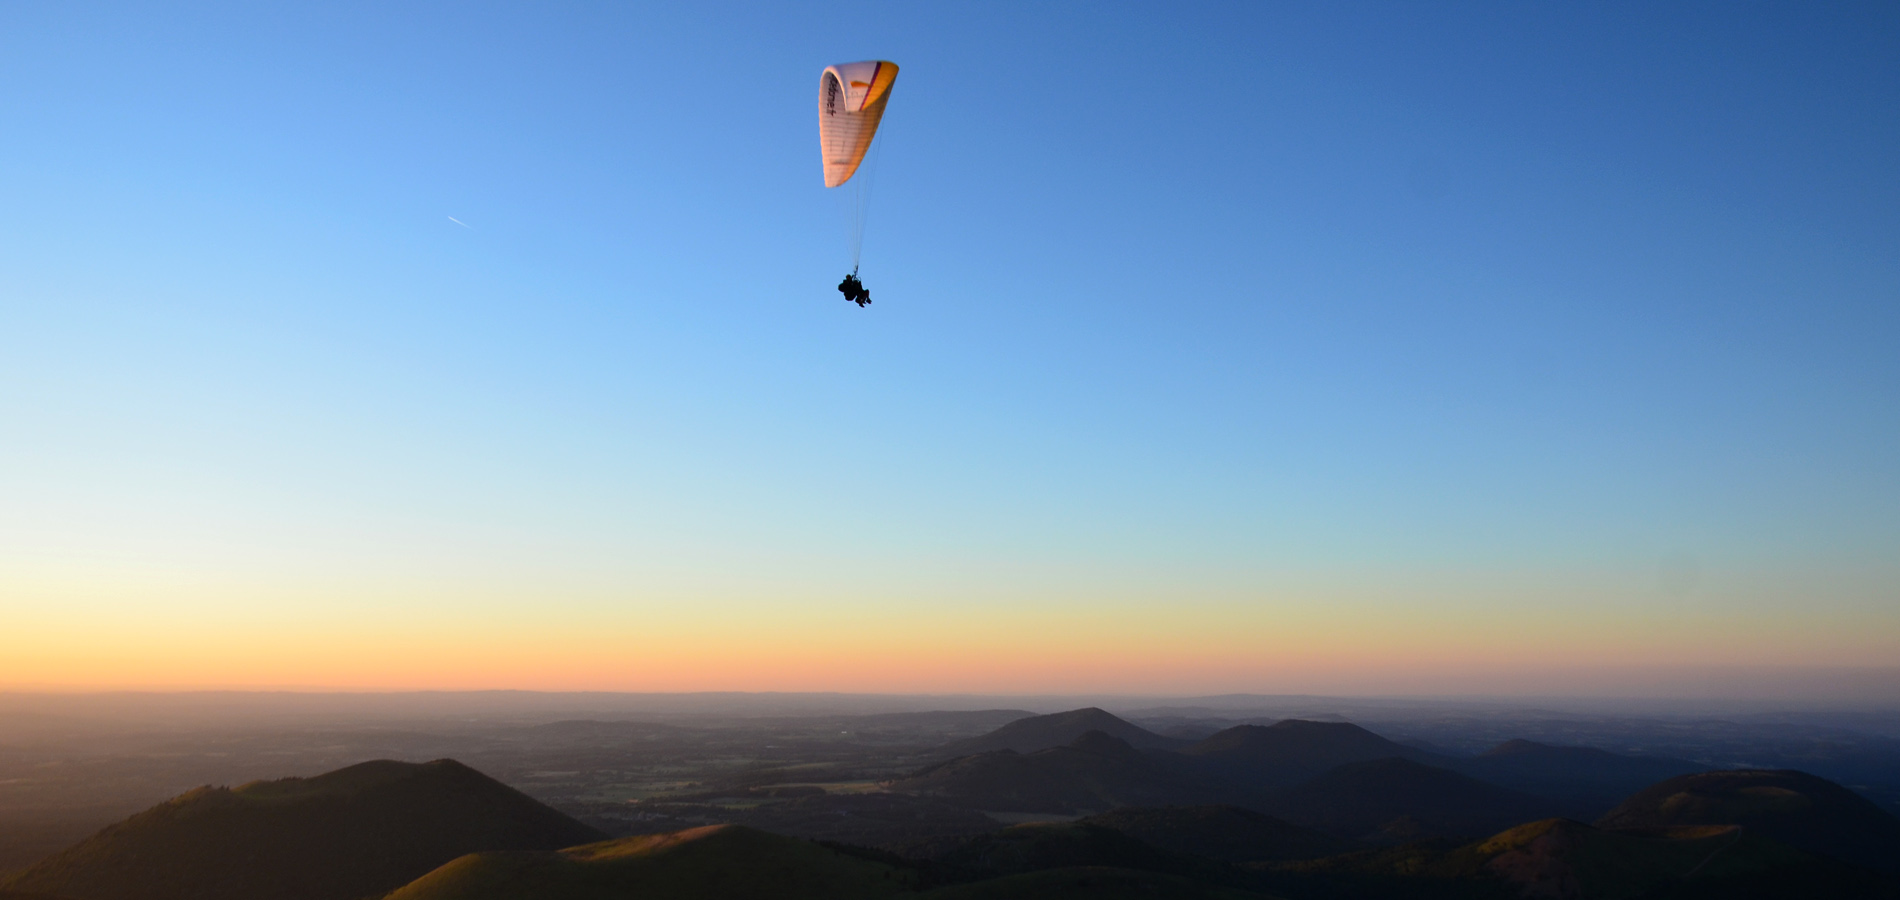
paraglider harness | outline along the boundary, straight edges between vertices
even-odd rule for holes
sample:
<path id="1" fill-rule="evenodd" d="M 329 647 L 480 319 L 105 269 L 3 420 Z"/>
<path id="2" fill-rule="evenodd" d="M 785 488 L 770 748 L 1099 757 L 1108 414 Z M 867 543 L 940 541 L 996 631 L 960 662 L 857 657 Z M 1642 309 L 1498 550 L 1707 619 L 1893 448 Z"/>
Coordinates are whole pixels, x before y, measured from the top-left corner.
<path id="1" fill-rule="evenodd" d="M 848 302 L 855 302 L 862 308 L 871 302 L 870 295 L 859 280 L 857 274 L 858 268 L 854 267 L 853 271 L 844 277 L 837 289 L 842 293 Z"/>

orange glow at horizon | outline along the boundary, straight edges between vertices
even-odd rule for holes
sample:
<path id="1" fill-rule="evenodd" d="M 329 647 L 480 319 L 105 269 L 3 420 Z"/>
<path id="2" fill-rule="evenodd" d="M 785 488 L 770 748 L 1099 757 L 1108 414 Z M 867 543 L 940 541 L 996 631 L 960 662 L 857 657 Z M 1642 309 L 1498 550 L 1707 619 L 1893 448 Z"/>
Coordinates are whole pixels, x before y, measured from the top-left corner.
<path id="1" fill-rule="evenodd" d="M 1519 581 L 1419 577 L 1404 585 L 1366 581 L 1348 589 L 1204 590 L 1197 596 L 1103 591 L 1098 600 L 1058 594 L 955 603 L 936 598 L 759 600 L 731 594 L 698 597 L 583 591 L 552 605 L 525 590 L 442 591 L 405 597 L 331 587 L 292 592 L 242 585 L 149 588 L 35 589 L 40 598 L 0 636 L 0 688 L 129 689 L 261 688 L 390 690 L 837 691 L 867 693 L 1378 693 L 1399 694 L 1600 691 L 1631 681 L 1618 671 L 1660 667 L 1883 666 L 1900 657 L 1891 609 L 1863 603 L 1822 619 L 1736 612 L 1747 604 L 1726 603 L 1717 614 L 1589 584 L 1554 587 Z"/>

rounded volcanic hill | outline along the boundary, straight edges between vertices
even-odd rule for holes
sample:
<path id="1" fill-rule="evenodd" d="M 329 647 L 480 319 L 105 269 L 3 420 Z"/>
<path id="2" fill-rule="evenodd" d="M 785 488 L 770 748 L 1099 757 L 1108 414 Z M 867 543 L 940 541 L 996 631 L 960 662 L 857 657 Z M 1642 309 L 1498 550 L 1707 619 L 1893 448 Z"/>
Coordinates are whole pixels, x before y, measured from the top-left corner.
<path id="1" fill-rule="evenodd" d="M 1713 825 L 1735 825 L 1800 849 L 1861 865 L 1891 871 L 1900 870 L 1900 819 L 1838 783 L 1795 770 L 1755 770 L 1710 771 L 1668 779 L 1636 793 L 1595 823 L 1601 828 L 1647 830 Z"/>
<path id="2" fill-rule="evenodd" d="M 314 777 L 255 782 L 234 789 L 200 787 L 123 821 L 15 875 L 3 887 L 16 891 L 53 893 L 81 900 L 150 900 L 155 897 L 212 900 L 352 900 L 383 894 L 459 856 L 484 849 L 550 850 L 600 840 L 597 831 L 452 759 L 420 764 L 375 760 Z"/>
<path id="3" fill-rule="evenodd" d="M 1090 707 L 1065 712 L 1019 719 L 981 736 L 943 745 L 933 752 L 933 757 L 944 758 L 1005 750 L 1028 753 L 1069 744 L 1091 731 L 1099 731 L 1141 749 L 1172 749 L 1186 746 L 1190 742 L 1156 734 L 1098 708 Z"/>
<path id="4" fill-rule="evenodd" d="M 1241 725 L 1223 730 L 1180 751 L 1231 777 L 1263 787 L 1287 787 L 1345 764 L 1387 758 L 1398 758 L 1433 764 L 1449 762 L 1433 753 L 1399 744 L 1354 724 L 1288 719 L 1269 726 Z"/>
<path id="5" fill-rule="evenodd" d="M 675 832 L 632 837 L 569 848 L 558 852 L 484 852 L 461 857 L 388 894 L 384 900 L 592 900 L 625 896 L 649 900 L 807 900 L 873 900 L 908 892 L 916 885 L 914 872 L 807 840 L 782 836 L 738 825 L 712 825 Z"/>

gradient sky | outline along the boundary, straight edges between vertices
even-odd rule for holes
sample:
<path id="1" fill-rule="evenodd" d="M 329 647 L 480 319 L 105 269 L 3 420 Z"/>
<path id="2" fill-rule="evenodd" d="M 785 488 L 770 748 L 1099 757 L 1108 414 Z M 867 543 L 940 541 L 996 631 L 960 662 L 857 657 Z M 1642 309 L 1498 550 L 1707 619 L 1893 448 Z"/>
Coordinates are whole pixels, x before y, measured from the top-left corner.
<path id="1" fill-rule="evenodd" d="M 0 4 L 0 686 L 1062 691 L 1671 692 L 1736 668 L 1894 666 L 1900 642 L 1900 5 L 1711 3 L 746 5 Z M 823 65 L 871 57 L 899 61 L 863 255 L 872 308 L 844 304 L 832 287 L 849 265 L 838 206 L 820 185 L 814 99 Z"/>

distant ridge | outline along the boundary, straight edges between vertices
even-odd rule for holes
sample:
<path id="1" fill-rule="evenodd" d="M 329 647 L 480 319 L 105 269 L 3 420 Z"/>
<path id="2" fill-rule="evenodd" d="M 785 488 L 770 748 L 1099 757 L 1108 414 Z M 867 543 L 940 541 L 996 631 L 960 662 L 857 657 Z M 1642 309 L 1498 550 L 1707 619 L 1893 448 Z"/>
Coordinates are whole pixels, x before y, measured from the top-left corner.
<path id="1" fill-rule="evenodd" d="M 1806 851 L 1888 871 L 1900 871 L 1900 820 L 1865 798 L 1832 781 L 1794 770 L 1727 770 L 1673 777 L 1637 793 L 1596 822 L 1601 828 L 1650 830 L 1700 826 L 1735 825 Z"/>
<path id="2" fill-rule="evenodd" d="M 601 833 L 451 759 L 426 763 L 368 762 L 314 777 L 254 782 L 235 789 L 201 787 L 134 816 L 17 874 L 1 888 L 65 895 L 80 900 L 150 900 L 163 897 L 196 900 L 356 900 L 385 893 L 460 855 L 486 849 L 552 849 L 600 839 Z"/>
<path id="3" fill-rule="evenodd" d="M 1019 719 L 978 737 L 950 743 L 937 748 L 932 755 L 938 758 L 950 758 L 1002 750 L 1029 753 L 1070 744 L 1087 732 L 1098 731 L 1119 739 L 1138 749 L 1173 749 L 1188 746 L 1189 741 L 1156 734 L 1098 708 L 1090 707 L 1065 712 Z"/>

